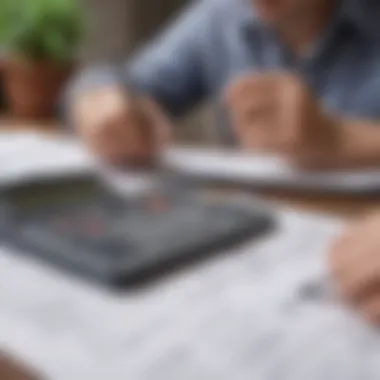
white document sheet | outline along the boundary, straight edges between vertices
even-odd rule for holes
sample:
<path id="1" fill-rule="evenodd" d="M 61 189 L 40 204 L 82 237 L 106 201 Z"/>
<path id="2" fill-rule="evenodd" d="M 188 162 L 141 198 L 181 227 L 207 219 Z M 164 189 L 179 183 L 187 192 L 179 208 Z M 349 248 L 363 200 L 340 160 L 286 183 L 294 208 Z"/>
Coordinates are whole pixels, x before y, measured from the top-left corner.
<path id="1" fill-rule="evenodd" d="M 50 176 L 84 172 L 91 170 L 93 166 L 92 159 L 86 152 L 79 143 L 69 138 L 65 138 L 49 136 L 37 133 L 21 132 L 4 132 L 0 134 L 0 184 L 5 183 L 23 181 L 35 178 Z"/>
<path id="2" fill-rule="evenodd" d="M 380 380 L 380 336 L 378 331 L 368 326 L 334 297 L 325 263 L 326 252 L 333 238 L 341 231 L 342 225 L 338 221 L 308 214 L 298 214 L 286 211 L 278 211 L 278 227 L 274 234 L 258 242 L 248 242 L 232 250 L 226 255 L 215 258 L 139 290 L 113 294 L 82 283 L 44 266 L 16 255 L 5 247 L 1 247 L 0 264 L 0 347 L 18 355 L 35 365 L 53 380 L 308 380 Z M 317 295 L 309 296 L 311 287 Z"/>
<path id="3" fill-rule="evenodd" d="M 0 133 L 0 159 L 1 161 L 13 154 L 13 152 L 19 152 L 35 143 L 39 140 L 39 134 L 32 132 L 12 132 L 4 131 Z"/>
<path id="4" fill-rule="evenodd" d="M 380 170 L 361 170 L 321 172 L 302 172 L 294 169 L 279 156 L 272 155 L 243 153 L 238 151 L 220 149 L 190 148 L 177 147 L 166 152 L 164 159 L 168 166 L 186 174 L 203 179 L 212 179 L 243 184 L 281 188 L 288 188 L 348 192 L 380 192 Z"/>
<path id="5" fill-rule="evenodd" d="M 12 252 L 6 247 L 0 248 L 0 349 L 9 350 L 34 364 L 53 380 L 269 380 L 380 380 L 380 335 L 334 298 L 325 264 L 325 252 L 342 227 L 338 221 L 307 214 L 278 211 L 278 228 L 275 234 L 260 242 L 249 242 L 230 251 L 228 255 L 212 260 L 166 279 L 154 286 L 117 295 L 92 287 Z M 80 145 L 72 141 L 39 136 L 6 136 L 0 137 L 0 181 L 91 169 L 93 162 Z M 262 178 L 298 178 L 302 177 L 274 159 L 233 157 L 221 152 L 174 149 L 166 153 L 168 161 L 181 166 L 184 172 L 208 169 L 207 177 L 214 173 L 252 176 L 250 170 Z M 376 173 L 339 175 L 339 186 L 355 184 L 355 188 L 372 185 L 369 181 Z M 332 185 L 324 177 L 315 183 L 321 186 Z M 316 297 L 308 297 L 311 288 Z"/>
<path id="6" fill-rule="evenodd" d="M 96 172 L 114 188 L 133 194 L 140 193 L 143 191 L 148 191 L 154 184 L 155 180 L 154 176 L 141 173 L 113 170 L 102 165 L 86 151 L 82 144 L 78 141 L 72 138 L 55 136 L 38 133 L 31 133 L 0 133 L 0 184 L 10 184 L 28 181 L 28 180 L 48 178 L 53 177 L 63 177 L 83 173 Z"/>
<path id="7" fill-rule="evenodd" d="M 231 150 L 200 148 L 171 147 L 161 155 L 165 166 L 187 175 L 202 179 L 220 180 L 240 184 L 246 184 L 254 186 L 267 186 L 277 188 L 290 188 L 311 190 L 334 191 L 352 193 L 374 193 L 380 191 L 380 170 L 363 170 L 340 172 L 302 172 L 295 170 L 279 157 L 271 155 L 255 154 L 249 154 Z M 0 133 L 0 182 L 23 180 L 30 178 L 85 172 L 99 168 L 99 164 L 75 139 L 51 136 L 35 133 Z M 152 185 L 152 178 L 146 175 L 126 171 L 118 173 L 107 169 L 103 171 L 108 179 L 134 188 L 130 179 L 133 179 L 137 191 Z"/>

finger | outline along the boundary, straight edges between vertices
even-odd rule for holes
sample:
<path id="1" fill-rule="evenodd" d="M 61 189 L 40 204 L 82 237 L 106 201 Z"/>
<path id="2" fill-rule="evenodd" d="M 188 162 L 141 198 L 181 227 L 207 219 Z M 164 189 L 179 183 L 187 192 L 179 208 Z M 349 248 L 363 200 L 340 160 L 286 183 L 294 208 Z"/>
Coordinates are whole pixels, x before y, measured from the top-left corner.
<path id="1" fill-rule="evenodd" d="M 371 245 L 371 239 L 362 234 L 358 235 L 355 233 L 341 238 L 334 246 L 330 255 L 330 267 L 331 273 L 337 284 L 338 291 L 343 297 L 352 302 L 356 302 L 371 293 L 373 289 L 377 290 L 380 274 L 380 261 L 378 248 Z"/>
<path id="2" fill-rule="evenodd" d="M 96 138 L 107 145 L 113 145 L 115 148 L 120 147 L 129 151 L 135 150 L 141 143 L 139 133 L 139 122 L 134 113 L 134 112 L 127 109 L 115 115 L 111 115 L 99 125 L 96 131 Z"/>
<path id="3" fill-rule="evenodd" d="M 108 91 L 104 89 L 101 93 L 93 95 L 88 103 L 92 107 L 84 113 L 85 125 L 79 131 L 87 142 L 91 150 L 95 151 L 100 156 L 112 162 L 126 160 L 140 159 L 144 154 L 144 143 L 146 143 L 141 136 L 143 128 L 139 125 L 141 122 L 137 115 L 135 102 L 129 96 L 114 89 Z"/>
<path id="4" fill-rule="evenodd" d="M 297 151 L 308 149 L 305 143 L 304 135 L 308 128 L 310 128 L 309 121 L 307 120 L 306 97 L 302 86 L 295 81 L 294 82 L 289 79 L 279 90 L 278 96 L 281 98 L 280 118 L 282 121 L 282 129 L 281 127 L 279 138 L 282 142 L 282 146 L 291 153 L 299 152 Z"/>
<path id="5" fill-rule="evenodd" d="M 134 134 L 134 145 L 129 147 L 129 159 L 133 164 L 134 166 L 151 168 L 155 166 L 159 150 L 165 145 L 169 143 L 171 127 L 170 128 L 168 120 L 156 104 L 148 98 L 139 98 L 135 100 L 135 110 L 134 115 L 135 119 L 133 129 L 129 129 L 129 133 Z"/>
<path id="6" fill-rule="evenodd" d="M 360 300 L 367 297 L 371 295 L 375 292 L 378 292 L 380 288 L 380 272 L 378 268 L 371 268 L 358 274 L 354 275 L 348 280 L 346 282 L 342 281 L 344 288 L 344 294 L 347 298 L 351 298 L 355 302 L 360 302 Z"/>
<path id="7" fill-rule="evenodd" d="M 95 126 L 90 127 L 86 133 L 87 141 L 89 144 L 98 150 L 101 146 L 106 147 L 116 147 L 122 144 L 122 139 L 118 138 L 119 131 L 114 126 L 110 121 L 106 121 L 102 120 L 104 121 Z"/>
<path id="8" fill-rule="evenodd" d="M 333 275 L 339 277 L 347 272 L 351 272 L 352 269 L 358 269 L 367 263 L 371 263 L 370 266 L 379 261 L 380 250 L 380 246 L 377 239 L 378 233 L 378 227 L 380 220 L 378 213 L 372 214 L 372 213 L 364 218 L 359 218 L 351 224 L 351 226 L 337 239 L 333 242 L 328 256 L 330 269 Z"/>
<path id="9" fill-rule="evenodd" d="M 373 218 L 364 218 L 366 219 L 361 218 L 351 223 L 351 224 L 332 245 L 329 256 L 330 262 L 330 266 L 336 274 L 350 268 L 357 263 L 358 260 L 363 262 L 363 255 L 368 256 L 368 254 L 377 252 L 377 249 L 369 249 L 369 243 L 373 241 L 373 236 L 377 236 L 379 220 L 376 217 L 375 222 L 371 222 Z"/>
<path id="10" fill-rule="evenodd" d="M 159 106 L 150 98 L 144 97 L 134 99 L 134 112 L 129 115 L 134 117 L 130 121 L 130 125 L 134 127 L 129 129 L 129 133 L 134 135 L 128 139 L 131 141 L 133 136 L 134 146 L 130 146 L 129 149 L 133 154 L 131 158 L 135 160 L 135 165 L 151 166 L 155 164 L 159 150 L 170 143 L 172 127 L 169 120 Z"/>
<path id="11" fill-rule="evenodd" d="M 362 281 L 361 279 L 367 276 L 372 273 L 377 273 L 379 270 L 377 263 L 379 259 L 369 252 L 373 248 L 367 247 L 361 247 L 355 244 L 357 246 L 354 246 L 347 251 L 353 255 L 349 257 L 348 261 L 346 257 L 341 258 L 336 265 L 335 272 L 335 276 L 339 277 L 342 281 L 348 284 L 352 283 L 355 284 Z"/>
<path id="12" fill-rule="evenodd" d="M 235 126 L 247 128 L 256 128 L 259 126 L 267 125 L 267 129 L 273 126 L 276 112 L 276 105 L 272 98 L 255 95 L 250 98 L 245 99 L 240 102 L 236 107 L 231 110 L 231 113 L 234 127 Z"/>
<path id="13" fill-rule="evenodd" d="M 125 107 L 124 111 L 121 117 L 119 126 L 123 124 L 127 127 L 123 129 L 127 153 L 130 159 L 141 160 L 150 160 L 155 154 L 157 143 L 156 128 L 164 128 L 158 124 L 164 123 L 164 118 L 159 113 L 153 102 L 145 98 L 132 98 L 130 94 L 128 97 L 128 107 Z"/>
<path id="14" fill-rule="evenodd" d="M 171 142 L 172 136 L 172 127 L 171 123 L 168 118 L 156 103 L 152 99 L 148 98 L 144 98 L 141 102 L 143 108 L 147 113 L 153 127 L 153 137 L 158 146 L 161 147 L 167 145 Z"/>
<path id="15" fill-rule="evenodd" d="M 144 142 L 140 134 L 140 127 L 136 118 L 132 113 L 124 112 L 122 114 L 114 116 L 111 120 L 103 121 L 89 137 L 88 140 L 93 150 L 99 155 L 111 163 L 114 164 L 132 163 L 136 165 L 140 161 L 145 159 Z"/>
<path id="16" fill-rule="evenodd" d="M 128 115 L 133 111 L 130 103 L 111 93 L 106 93 L 99 99 L 91 103 L 91 109 L 88 109 L 85 113 L 85 118 L 83 132 L 85 135 L 90 136 L 94 135 L 100 138 L 106 137 L 106 135 L 114 134 L 119 127 L 125 128 L 124 127 L 128 120 Z"/>
<path id="17" fill-rule="evenodd" d="M 89 100 L 88 104 L 88 108 L 86 114 L 87 123 L 97 129 L 102 125 L 109 122 L 113 121 L 116 117 L 120 116 L 124 117 L 124 114 L 130 113 L 132 108 L 132 104 L 123 92 L 111 89 L 103 89 L 97 94 L 95 93 L 93 98 Z"/>
<path id="18" fill-rule="evenodd" d="M 340 259 L 344 251 L 345 253 L 346 251 L 346 233 L 344 233 L 334 240 L 332 242 L 328 250 L 328 254 L 327 255 L 330 272 L 335 276 L 338 272 L 339 274 L 340 264 Z"/>
<path id="19" fill-rule="evenodd" d="M 268 81 L 268 76 L 264 75 L 256 74 L 257 75 L 247 74 L 249 75 L 244 75 L 234 80 L 227 88 L 225 92 L 225 100 L 229 106 L 232 106 L 244 99 L 251 96 L 253 94 L 259 94 L 263 96 L 269 95 L 273 93 L 274 88 L 272 80 Z"/>
<path id="20" fill-rule="evenodd" d="M 378 292 L 377 294 L 372 297 L 371 297 L 366 300 L 360 305 L 360 309 L 365 318 L 370 322 L 375 324 L 379 324 L 380 322 L 380 295 Z"/>
<path id="21" fill-rule="evenodd" d="M 373 268 L 373 264 L 379 262 L 379 248 L 373 240 L 376 235 L 368 234 L 365 230 L 361 232 L 359 229 L 354 229 L 343 238 L 341 242 L 334 250 L 332 254 L 332 267 L 335 275 L 343 278 L 351 276 L 352 271 L 358 273 L 369 265 Z"/>
<path id="22" fill-rule="evenodd" d="M 346 266 L 345 264 L 347 256 L 351 256 L 355 252 L 355 248 L 356 244 L 351 241 L 348 237 L 346 233 L 334 242 L 331 248 L 328 256 L 330 272 L 335 279 L 340 280 L 341 277 L 345 277 L 345 273 L 350 270 L 353 266 Z"/>
<path id="23" fill-rule="evenodd" d="M 357 246 L 356 242 L 352 242 L 351 239 L 347 239 L 347 236 L 343 236 L 335 242 L 329 255 L 329 266 L 331 275 L 335 282 L 337 288 L 337 292 L 345 299 L 352 301 L 356 293 L 361 291 L 363 282 L 366 283 L 363 279 L 366 274 L 365 262 L 359 259 L 362 255 L 358 254 L 363 247 Z M 347 266 L 346 256 L 350 256 L 352 254 L 351 265 Z"/>
<path id="24" fill-rule="evenodd" d="M 261 152 L 276 151 L 276 143 L 273 138 L 271 133 L 268 133 L 264 126 L 255 131 L 253 131 L 244 135 L 241 141 L 241 145 L 245 150 L 252 151 L 263 151 Z"/>
<path id="25" fill-rule="evenodd" d="M 90 150 L 97 156 L 104 161 L 113 165 L 120 165 L 127 160 L 126 151 L 124 145 L 120 142 L 116 142 L 108 140 L 103 140 L 96 138 L 91 138 L 87 140 L 87 144 Z"/>
<path id="26" fill-rule="evenodd" d="M 233 129 L 239 142 L 244 149 L 252 150 L 253 149 L 265 149 L 272 144 L 273 136 L 270 125 L 269 120 L 267 120 L 263 117 L 258 117 L 252 120 L 247 116 L 244 117 L 239 114 L 233 114 L 232 117 L 232 121 Z"/>
<path id="27" fill-rule="evenodd" d="M 262 151 L 275 150 L 277 145 L 276 139 L 270 124 L 266 121 L 258 121 L 251 125 L 243 125 L 234 127 L 236 136 L 242 148 L 248 150 L 258 150 Z"/>

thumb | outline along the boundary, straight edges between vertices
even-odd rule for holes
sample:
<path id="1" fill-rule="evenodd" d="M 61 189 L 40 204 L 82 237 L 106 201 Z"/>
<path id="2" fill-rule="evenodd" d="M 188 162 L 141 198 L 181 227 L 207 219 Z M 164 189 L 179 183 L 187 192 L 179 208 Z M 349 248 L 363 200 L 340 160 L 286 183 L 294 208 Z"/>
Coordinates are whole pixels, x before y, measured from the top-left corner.
<path id="1" fill-rule="evenodd" d="M 144 97 L 146 98 L 142 98 L 141 103 L 142 107 L 146 113 L 148 119 L 153 127 L 154 139 L 160 147 L 170 144 L 172 137 L 172 124 L 168 118 L 163 111 L 155 101 L 148 97 Z"/>
<path id="2" fill-rule="evenodd" d="M 361 305 L 361 309 L 365 317 L 371 322 L 375 324 L 380 324 L 380 297 L 379 295 L 375 295 Z"/>

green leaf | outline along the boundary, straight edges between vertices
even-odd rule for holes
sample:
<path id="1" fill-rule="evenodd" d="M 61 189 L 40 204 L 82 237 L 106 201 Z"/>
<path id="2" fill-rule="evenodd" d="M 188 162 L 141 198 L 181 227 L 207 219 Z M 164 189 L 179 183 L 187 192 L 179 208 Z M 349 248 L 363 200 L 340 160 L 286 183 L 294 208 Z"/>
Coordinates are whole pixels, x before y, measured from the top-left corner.
<path id="1" fill-rule="evenodd" d="M 59 61 L 72 59 L 74 54 L 83 34 L 83 13 L 76 0 L 0 0 L 0 44 L 7 49 L 25 56 L 26 58 Z"/>

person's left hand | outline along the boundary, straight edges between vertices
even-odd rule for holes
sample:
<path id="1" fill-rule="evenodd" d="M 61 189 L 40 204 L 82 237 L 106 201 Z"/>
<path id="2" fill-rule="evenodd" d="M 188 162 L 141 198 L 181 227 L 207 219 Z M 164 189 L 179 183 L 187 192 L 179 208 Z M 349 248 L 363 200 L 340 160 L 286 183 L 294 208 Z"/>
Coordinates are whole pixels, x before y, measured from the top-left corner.
<path id="1" fill-rule="evenodd" d="M 350 229 L 336 241 L 329 253 L 329 266 L 339 294 L 350 304 L 359 310 L 367 320 L 380 325 L 380 213 L 365 217 L 365 219 L 355 223 Z"/>
<path id="2" fill-rule="evenodd" d="M 231 116 L 232 126 L 241 145 L 248 149 L 268 150 L 283 154 L 291 161 L 298 166 L 305 167 L 329 167 L 337 150 L 340 129 L 337 121 L 325 114 L 317 101 L 306 86 L 301 81 L 298 77 L 285 74 L 249 74 L 234 81 L 226 90 L 226 100 Z"/>

